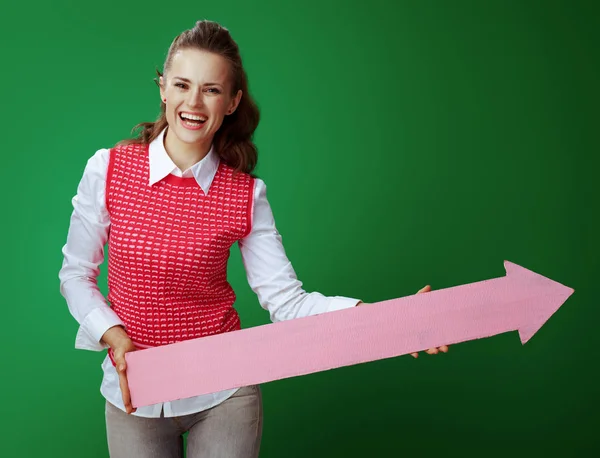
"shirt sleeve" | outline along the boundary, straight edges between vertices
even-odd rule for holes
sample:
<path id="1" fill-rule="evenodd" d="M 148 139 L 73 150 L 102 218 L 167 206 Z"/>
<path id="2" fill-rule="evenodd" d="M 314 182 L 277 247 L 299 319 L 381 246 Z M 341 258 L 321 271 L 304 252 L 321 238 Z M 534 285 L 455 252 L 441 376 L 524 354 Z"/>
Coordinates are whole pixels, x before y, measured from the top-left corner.
<path id="1" fill-rule="evenodd" d="M 251 232 L 238 242 L 248 281 L 251 288 L 257 295 L 261 307 L 269 312 L 271 321 L 275 322 L 349 308 L 357 305 L 360 300 L 341 296 L 325 296 L 318 292 L 306 292 L 299 281 L 291 263 L 288 259 L 282 242 L 282 238 L 276 227 L 271 207 L 267 198 L 266 184 L 261 180 L 255 177 L 254 200 L 252 214 L 252 225 Z"/>
<path id="2" fill-rule="evenodd" d="M 104 247 L 108 239 L 110 220 L 105 203 L 105 187 L 109 153 L 109 149 L 100 149 L 88 160 L 76 194 L 72 199 L 73 208 L 66 243 L 62 248 L 63 262 L 59 273 L 60 291 L 67 303 L 70 312 L 80 325 L 75 340 L 75 348 L 100 351 L 109 346 L 100 340 L 105 331 L 116 325 L 125 326 L 106 301 L 97 284 L 97 277 L 100 272 L 99 266 L 104 260 Z"/>

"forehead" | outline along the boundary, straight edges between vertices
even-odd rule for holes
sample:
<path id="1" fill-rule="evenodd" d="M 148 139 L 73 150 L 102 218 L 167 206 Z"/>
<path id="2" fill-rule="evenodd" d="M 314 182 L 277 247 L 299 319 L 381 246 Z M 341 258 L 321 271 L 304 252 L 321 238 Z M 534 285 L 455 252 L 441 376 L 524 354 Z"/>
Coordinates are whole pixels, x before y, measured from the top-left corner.
<path id="1" fill-rule="evenodd" d="M 179 49 L 173 56 L 169 73 L 171 77 L 179 76 L 200 84 L 207 81 L 226 84 L 228 80 L 230 67 L 229 62 L 220 55 L 195 49 Z"/>

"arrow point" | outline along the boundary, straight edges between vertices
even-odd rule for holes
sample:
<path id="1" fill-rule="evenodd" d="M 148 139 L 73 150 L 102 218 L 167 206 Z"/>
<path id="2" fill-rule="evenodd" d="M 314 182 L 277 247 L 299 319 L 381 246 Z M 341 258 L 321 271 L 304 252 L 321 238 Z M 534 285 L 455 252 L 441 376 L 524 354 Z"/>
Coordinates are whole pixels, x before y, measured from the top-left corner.
<path id="1" fill-rule="evenodd" d="M 543 286 L 543 296 L 531 301 L 526 304 L 527 309 L 528 321 L 527 325 L 521 326 L 518 330 L 522 344 L 528 342 L 533 336 L 545 323 L 562 305 L 571 295 L 575 290 L 509 261 L 505 260 L 504 265 L 507 275 L 515 279 L 520 278 L 526 280 L 526 284 L 531 286 L 535 284 Z"/>

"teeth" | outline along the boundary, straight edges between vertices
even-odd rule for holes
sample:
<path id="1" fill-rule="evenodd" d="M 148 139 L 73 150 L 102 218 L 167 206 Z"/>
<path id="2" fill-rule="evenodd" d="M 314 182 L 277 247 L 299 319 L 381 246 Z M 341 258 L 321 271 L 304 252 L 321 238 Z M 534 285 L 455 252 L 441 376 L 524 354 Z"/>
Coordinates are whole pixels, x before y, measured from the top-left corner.
<path id="1" fill-rule="evenodd" d="M 182 118 L 191 120 L 200 121 L 206 121 L 206 118 L 204 117 L 195 115 L 187 114 L 182 113 L 181 116 Z"/>

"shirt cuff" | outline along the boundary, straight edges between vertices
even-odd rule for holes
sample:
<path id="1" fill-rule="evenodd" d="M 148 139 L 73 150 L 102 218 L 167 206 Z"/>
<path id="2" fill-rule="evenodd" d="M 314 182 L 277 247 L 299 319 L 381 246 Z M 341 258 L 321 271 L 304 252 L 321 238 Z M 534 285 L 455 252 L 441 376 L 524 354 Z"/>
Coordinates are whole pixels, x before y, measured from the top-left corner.
<path id="1" fill-rule="evenodd" d="M 123 323 L 115 312 L 108 306 L 94 308 L 86 317 L 79 328 L 76 337 L 75 348 L 96 351 L 101 351 L 109 346 L 105 343 L 100 341 L 105 332 L 113 326 L 120 325 L 124 327 Z"/>
<path id="2" fill-rule="evenodd" d="M 328 312 L 340 310 L 353 307 L 357 305 L 362 300 L 358 299 L 338 296 L 332 296 L 328 308 Z"/>

